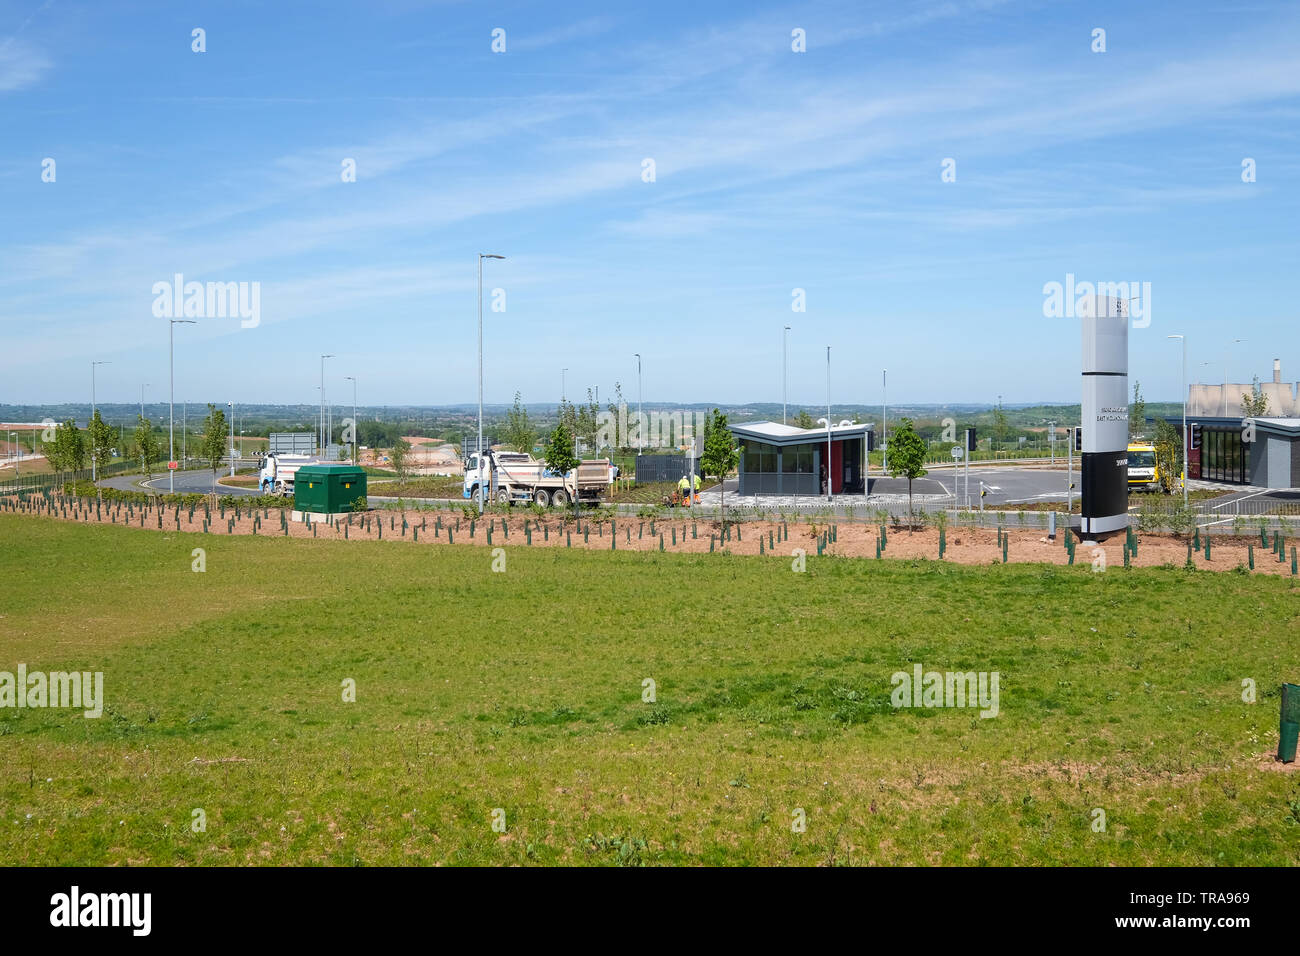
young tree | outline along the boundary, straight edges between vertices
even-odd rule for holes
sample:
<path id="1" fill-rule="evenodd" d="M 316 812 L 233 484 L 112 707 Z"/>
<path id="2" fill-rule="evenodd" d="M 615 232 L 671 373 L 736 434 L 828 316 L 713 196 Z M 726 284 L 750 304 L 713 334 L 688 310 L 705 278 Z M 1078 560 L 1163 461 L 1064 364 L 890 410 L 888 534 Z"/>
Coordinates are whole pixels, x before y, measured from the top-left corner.
<path id="1" fill-rule="evenodd" d="M 579 466 L 580 462 L 574 451 L 572 434 L 567 423 L 562 420 L 551 433 L 544 450 L 544 460 L 548 469 L 562 476 Z"/>
<path id="2" fill-rule="evenodd" d="M 228 423 L 223 409 L 209 403 L 208 410 L 199 438 L 199 458 L 208 460 L 212 473 L 212 485 L 215 492 L 217 470 L 226 452 Z"/>
<path id="3" fill-rule="evenodd" d="M 579 434 L 578 412 L 574 404 L 567 401 L 567 399 L 562 399 L 557 411 L 557 423 L 565 425 L 571 438 Z"/>
<path id="4" fill-rule="evenodd" d="M 1262 387 L 1258 377 L 1253 377 L 1252 392 L 1249 394 L 1243 393 L 1241 403 L 1244 417 L 1255 418 L 1267 415 L 1269 406 L 1269 400 L 1267 395 L 1263 393 Z"/>
<path id="5" fill-rule="evenodd" d="M 614 397 L 607 407 L 612 417 L 612 448 L 628 452 L 632 450 L 628 434 L 629 429 L 621 426 L 622 417 L 620 411 L 624 403 L 621 388 L 621 383 L 616 382 L 614 388 Z"/>
<path id="6" fill-rule="evenodd" d="M 148 478 L 152 478 L 151 464 L 160 457 L 160 445 L 153 433 L 152 425 L 149 419 L 138 416 L 138 423 L 133 437 L 136 454 L 140 459 L 143 470 Z"/>
<path id="7" fill-rule="evenodd" d="M 513 407 L 507 412 L 504 433 L 505 444 L 517 451 L 523 453 L 531 453 L 537 436 L 537 431 L 521 401 L 521 393 L 517 391 Z"/>
<path id="8" fill-rule="evenodd" d="M 73 420 L 69 419 L 56 427 L 54 440 L 46 446 L 47 459 L 54 470 L 59 474 L 70 471 L 74 473 L 82 469 L 86 459 L 86 449 L 83 437 Z"/>
<path id="9" fill-rule="evenodd" d="M 1154 442 L 1157 473 L 1161 489 L 1166 494 L 1171 494 L 1174 489 L 1175 476 L 1181 473 L 1183 452 L 1181 428 L 1172 425 L 1164 420 L 1159 420 L 1156 427 L 1156 437 Z"/>
<path id="10" fill-rule="evenodd" d="M 798 427 L 804 429 L 813 429 L 818 425 L 806 410 L 801 409 L 794 424 Z"/>
<path id="11" fill-rule="evenodd" d="M 1145 401 L 1141 394 L 1140 381 L 1135 380 L 1133 387 L 1133 398 L 1129 412 L 1129 435 L 1131 439 L 1139 435 L 1145 428 Z"/>
<path id="12" fill-rule="evenodd" d="M 999 445 L 1005 444 L 1009 431 L 1008 421 L 1005 413 L 1000 403 L 994 409 L 994 431 Z M 893 447 L 892 446 L 893 437 L 891 434 L 890 439 L 890 457 L 892 458 Z"/>
<path id="13" fill-rule="evenodd" d="M 588 388 L 588 402 L 577 407 L 577 426 L 575 435 L 587 443 L 588 448 L 594 450 L 597 439 L 599 407 L 594 399 L 592 390 Z"/>
<path id="14" fill-rule="evenodd" d="M 398 483 L 404 482 L 407 476 L 409 461 L 410 443 L 399 437 L 392 445 L 390 453 L 390 461 L 393 471 L 397 473 Z"/>
<path id="15" fill-rule="evenodd" d="M 89 454 L 97 468 L 101 469 L 111 461 L 111 452 L 114 436 L 111 428 L 103 421 L 98 409 L 96 409 L 89 424 L 88 432 Z"/>
<path id="16" fill-rule="evenodd" d="M 892 477 L 906 477 L 908 482 L 909 524 L 913 513 L 913 480 L 927 474 L 924 464 L 926 444 L 915 430 L 911 419 L 903 418 L 890 436 L 889 443 L 889 471 Z"/>
<path id="17" fill-rule="evenodd" d="M 700 457 L 700 466 L 704 474 L 712 474 L 718 476 L 721 501 L 722 526 L 725 530 L 725 480 L 728 474 L 738 466 L 741 452 L 737 446 L 733 435 L 727 427 L 727 416 L 715 408 L 705 421 L 703 452 Z"/>

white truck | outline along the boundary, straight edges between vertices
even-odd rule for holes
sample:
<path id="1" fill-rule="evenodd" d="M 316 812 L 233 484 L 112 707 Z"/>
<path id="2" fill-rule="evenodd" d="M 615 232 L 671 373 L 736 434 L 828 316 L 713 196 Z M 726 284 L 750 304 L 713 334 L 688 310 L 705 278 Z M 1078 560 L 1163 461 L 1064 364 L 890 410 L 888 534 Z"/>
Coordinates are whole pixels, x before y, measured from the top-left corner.
<path id="1" fill-rule="evenodd" d="M 581 461 L 576 470 L 564 475 L 555 474 L 543 463 L 524 453 L 488 451 L 483 454 L 481 463 L 478 454 L 471 454 L 465 465 L 463 497 L 472 500 L 477 498 L 480 481 L 484 489 L 484 499 L 504 504 L 519 502 L 562 507 L 576 500 L 582 503 L 593 503 L 601 500 L 610 484 L 611 463 L 605 459 Z"/>
<path id="2" fill-rule="evenodd" d="M 303 466 L 320 463 L 316 457 L 308 455 L 268 454 L 265 458 L 259 471 L 259 491 L 263 494 L 272 494 L 287 497 L 294 495 L 294 480 L 297 470 Z"/>

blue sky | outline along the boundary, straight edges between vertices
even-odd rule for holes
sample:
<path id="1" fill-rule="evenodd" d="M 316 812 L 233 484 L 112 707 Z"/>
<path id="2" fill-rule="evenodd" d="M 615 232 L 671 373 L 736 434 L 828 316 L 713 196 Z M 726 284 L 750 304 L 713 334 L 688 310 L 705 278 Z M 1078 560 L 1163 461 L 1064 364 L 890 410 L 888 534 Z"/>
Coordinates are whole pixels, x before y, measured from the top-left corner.
<path id="1" fill-rule="evenodd" d="M 1189 380 L 1266 378 L 1276 356 L 1290 381 L 1300 379 L 1295 282 L 1300 260 L 1300 10 L 1295 3 L 1138 3 L 966 0 L 776 4 L 440 3 L 91 2 L 0 0 L 0 403 L 87 400 L 92 358 L 112 362 L 98 371 L 100 401 L 166 398 L 167 321 L 153 316 L 153 285 L 181 272 L 187 280 L 261 283 L 260 325 L 213 317 L 178 330 L 176 399 L 315 403 L 321 352 L 330 352 L 328 392 L 342 401 L 356 375 L 362 404 L 444 404 L 475 399 L 476 253 L 508 255 L 487 265 L 484 290 L 505 289 L 505 312 L 485 311 L 486 401 L 557 401 L 566 366 L 570 397 L 589 384 L 636 397 L 636 351 L 643 354 L 646 401 L 780 401 L 782 325 L 790 324 L 789 400 L 825 401 L 825 346 L 832 346 L 832 401 L 877 403 L 886 366 L 891 402 L 1079 401 L 1078 321 L 1043 317 L 1043 284 L 1066 279 L 1151 282 L 1151 326 L 1130 333 L 1131 368 L 1150 400 L 1175 400 L 1179 392 L 1178 332 L 1189 335 Z M 206 30 L 206 53 L 191 52 L 193 28 Z M 505 29 L 506 53 L 491 51 L 493 29 Z M 791 51 L 793 29 L 806 31 L 806 53 Z M 1092 52 L 1094 28 L 1106 30 L 1106 53 Z M 793 289 L 805 289 L 806 312 L 791 311 Z M 1256 182 L 1241 181 L 1244 158 L 1256 161 Z M 44 158 L 56 160 L 56 181 L 41 181 Z M 342 182 L 341 164 L 356 160 L 356 182 Z M 941 181 L 944 159 L 956 160 L 956 181 Z M 655 181 L 643 182 L 644 159 L 655 160 Z"/>

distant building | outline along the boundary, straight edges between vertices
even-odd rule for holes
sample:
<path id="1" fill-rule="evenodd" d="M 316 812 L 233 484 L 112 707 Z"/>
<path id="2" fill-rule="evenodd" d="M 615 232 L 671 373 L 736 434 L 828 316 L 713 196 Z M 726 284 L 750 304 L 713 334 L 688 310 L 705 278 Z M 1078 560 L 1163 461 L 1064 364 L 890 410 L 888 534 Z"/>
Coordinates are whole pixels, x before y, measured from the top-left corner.
<path id="1" fill-rule="evenodd" d="M 1193 385 L 1189 387 L 1187 418 L 1191 439 L 1188 449 L 1188 478 L 1279 489 L 1300 487 L 1300 384 L 1283 383 L 1280 360 L 1274 359 L 1272 382 L 1261 383 L 1261 392 L 1269 399 L 1266 414 L 1252 420 L 1249 428 L 1244 415 L 1242 395 L 1252 395 L 1253 383 L 1229 383 L 1225 385 Z M 1181 415 L 1167 420 L 1176 427 L 1181 426 Z"/>
<path id="2" fill-rule="evenodd" d="M 740 496 L 759 495 L 824 495 L 822 485 L 822 466 L 827 454 L 828 434 L 826 427 L 808 429 L 766 421 L 728 425 L 742 449 L 739 473 L 739 492 Z M 872 447 L 872 425 L 843 422 L 829 429 L 831 494 L 866 494 L 865 467 L 867 453 Z"/>
<path id="3" fill-rule="evenodd" d="M 1242 395 L 1252 395 L 1254 382 L 1217 385 L 1194 384 L 1189 387 L 1188 404 L 1189 421 L 1193 416 L 1242 417 Z M 1260 383 L 1262 392 L 1268 399 L 1268 415 L 1281 418 L 1300 418 L 1300 382 L 1294 384 L 1283 382 L 1280 359 L 1274 359 L 1272 381 Z"/>

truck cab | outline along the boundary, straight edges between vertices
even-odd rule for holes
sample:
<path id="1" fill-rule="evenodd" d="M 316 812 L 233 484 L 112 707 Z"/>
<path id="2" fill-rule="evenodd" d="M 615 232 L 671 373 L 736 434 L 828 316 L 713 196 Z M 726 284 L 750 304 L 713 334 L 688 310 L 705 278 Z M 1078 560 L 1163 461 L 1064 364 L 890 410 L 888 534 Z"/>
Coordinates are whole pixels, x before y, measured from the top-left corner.
<path id="1" fill-rule="evenodd" d="M 259 470 L 259 493 L 270 494 L 287 497 L 294 495 L 294 481 L 297 470 L 305 465 L 317 463 L 315 457 L 278 454 L 266 455 Z"/>
<path id="2" fill-rule="evenodd" d="M 1160 486 L 1159 474 L 1156 462 L 1154 444 L 1135 440 L 1127 445 L 1128 473 L 1128 490 L 1159 490 Z"/>

